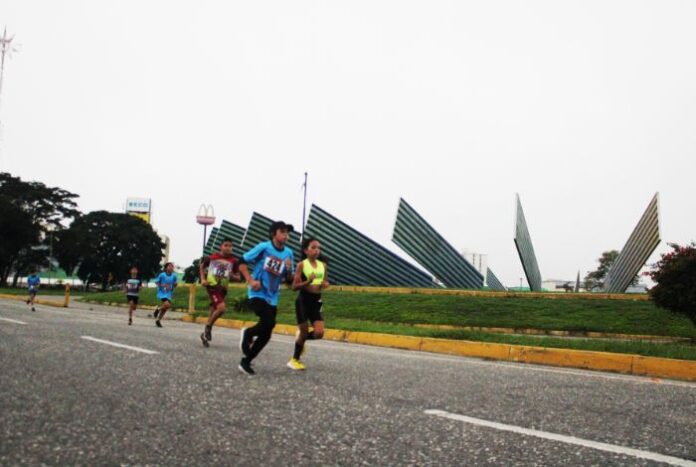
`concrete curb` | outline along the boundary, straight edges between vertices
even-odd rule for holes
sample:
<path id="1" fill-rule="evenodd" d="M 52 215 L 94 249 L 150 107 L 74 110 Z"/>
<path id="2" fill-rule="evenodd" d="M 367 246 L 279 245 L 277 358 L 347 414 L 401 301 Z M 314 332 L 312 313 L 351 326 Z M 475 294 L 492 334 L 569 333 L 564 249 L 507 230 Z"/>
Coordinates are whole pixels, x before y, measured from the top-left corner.
<path id="1" fill-rule="evenodd" d="M 476 326 L 464 326 L 432 324 L 414 324 L 413 327 L 422 329 L 475 331 L 491 333 L 531 335 L 536 336 L 565 337 L 579 337 L 597 339 L 641 340 L 648 341 L 689 342 L 695 340 L 687 337 L 629 334 L 597 332 L 593 331 L 580 331 L 550 330 L 531 328 L 484 327 Z"/>
<path id="2" fill-rule="evenodd" d="M 615 353 L 551 348 L 505 344 L 418 337 L 365 332 L 356 332 L 326 329 L 324 338 L 329 340 L 376 346 L 497 360 L 571 368 L 575 368 L 690 381 L 696 381 L 696 361 L 682 360 Z M 223 319 L 219 319 L 215 325 L 230 328 L 238 328 L 252 326 L 256 322 Z M 296 326 L 278 324 L 273 331 L 278 334 L 295 335 Z M 194 318 L 187 314 L 180 320 L 187 322 L 205 324 L 208 318 L 202 317 Z"/>
<path id="3" fill-rule="evenodd" d="M 55 301 L 40 299 L 35 299 L 34 302 L 36 304 L 55 307 L 64 308 L 66 307 L 63 301 L 59 302 Z M 5 294 L 0 294 L 0 298 L 26 302 L 26 296 Z"/>

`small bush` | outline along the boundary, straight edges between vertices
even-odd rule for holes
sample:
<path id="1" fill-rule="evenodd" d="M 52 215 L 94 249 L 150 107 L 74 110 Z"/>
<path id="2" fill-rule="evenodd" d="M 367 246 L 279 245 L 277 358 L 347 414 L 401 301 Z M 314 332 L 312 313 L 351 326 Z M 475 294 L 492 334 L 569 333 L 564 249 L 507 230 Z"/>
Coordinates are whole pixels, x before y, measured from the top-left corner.
<path id="1" fill-rule="evenodd" d="M 649 292 L 651 299 L 657 306 L 686 315 L 696 324 L 696 243 L 692 243 L 683 247 L 676 244 L 669 244 L 673 251 L 663 254 L 658 262 L 648 274 L 656 284 Z"/>

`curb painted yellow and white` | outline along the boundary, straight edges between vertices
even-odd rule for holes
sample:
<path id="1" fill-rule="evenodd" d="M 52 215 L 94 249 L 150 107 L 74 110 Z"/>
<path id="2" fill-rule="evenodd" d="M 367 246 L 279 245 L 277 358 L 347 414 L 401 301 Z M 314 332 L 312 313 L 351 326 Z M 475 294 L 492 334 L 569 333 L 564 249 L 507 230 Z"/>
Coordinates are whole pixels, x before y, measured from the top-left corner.
<path id="1" fill-rule="evenodd" d="M 636 375 L 692 381 L 696 381 L 696 361 L 682 360 L 615 353 L 493 343 L 386 334 L 366 332 L 358 332 L 326 329 L 323 339 L 359 344 L 488 359 L 524 363 L 612 372 Z M 237 328 L 252 326 L 256 322 L 220 319 L 215 324 L 222 327 Z M 277 324 L 274 333 L 288 335 L 295 335 L 296 326 Z M 208 318 L 202 317 L 194 318 L 187 314 L 181 321 L 205 324 Z"/>

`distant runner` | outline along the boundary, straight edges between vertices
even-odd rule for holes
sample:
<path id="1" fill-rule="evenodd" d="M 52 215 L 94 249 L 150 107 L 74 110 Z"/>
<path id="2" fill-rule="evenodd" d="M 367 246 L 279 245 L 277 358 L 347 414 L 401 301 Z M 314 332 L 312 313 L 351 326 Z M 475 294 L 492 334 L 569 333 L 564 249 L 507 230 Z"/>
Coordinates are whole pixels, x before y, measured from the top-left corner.
<path id="1" fill-rule="evenodd" d="M 35 312 L 34 300 L 38 292 L 38 288 L 40 287 L 40 278 L 36 272 L 37 271 L 33 271 L 31 275 L 29 275 L 27 279 L 28 293 L 28 298 L 26 303 L 31 305 L 31 311 Z"/>
<path id="2" fill-rule="evenodd" d="M 210 314 L 204 330 L 200 337 L 204 346 L 207 347 L 212 339 L 212 328 L 217 319 L 224 314 L 226 306 L 225 301 L 230 280 L 240 281 L 239 266 L 237 259 L 232 256 L 233 240 L 225 237 L 220 245 L 220 251 L 204 258 L 200 265 L 199 270 L 201 285 L 205 286 L 211 301 L 210 306 Z"/>
<path id="3" fill-rule="evenodd" d="M 165 264 L 165 271 L 163 272 L 156 278 L 155 283 L 157 286 L 157 298 L 161 302 L 154 313 L 156 327 L 162 327 L 161 321 L 166 313 L 171 307 L 173 296 L 173 292 L 177 285 L 177 276 L 173 273 L 174 267 L 173 263 L 169 262 Z"/>
<path id="4" fill-rule="evenodd" d="M 137 307 L 139 300 L 139 293 L 142 286 L 142 281 L 138 277 L 138 273 L 139 271 L 137 267 L 133 266 L 130 270 L 130 277 L 124 285 L 127 300 L 129 307 L 128 311 L 129 313 L 128 325 L 132 325 L 133 319 L 133 315 Z"/>

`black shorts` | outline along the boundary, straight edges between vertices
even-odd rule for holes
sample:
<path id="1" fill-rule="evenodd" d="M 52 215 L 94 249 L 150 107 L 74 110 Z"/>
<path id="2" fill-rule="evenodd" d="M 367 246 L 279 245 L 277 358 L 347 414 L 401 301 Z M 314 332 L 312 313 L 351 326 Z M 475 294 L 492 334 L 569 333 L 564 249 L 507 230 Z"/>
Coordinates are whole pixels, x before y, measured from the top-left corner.
<path id="1" fill-rule="evenodd" d="M 139 296 L 127 295 L 127 302 L 132 302 L 137 305 L 139 300 Z"/>
<path id="2" fill-rule="evenodd" d="M 322 305 L 323 305 L 320 294 L 314 294 L 302 291 L 298 295 L 295 304 L 297 324 L 302 324 L 308 321 L 313 324 L 316 321 L 324 321 L 322 313 Z"/>
<path id="3" fill-rule="evenodd" d="M 255 314 L 260 317 L 263 317 L 269 313 L 275 314 L 277 311 L 277 307 L 270 304 L 265 300 L 260 298 L 252 298 L 248 300 L 249 308 L 254 311 Z"/>

